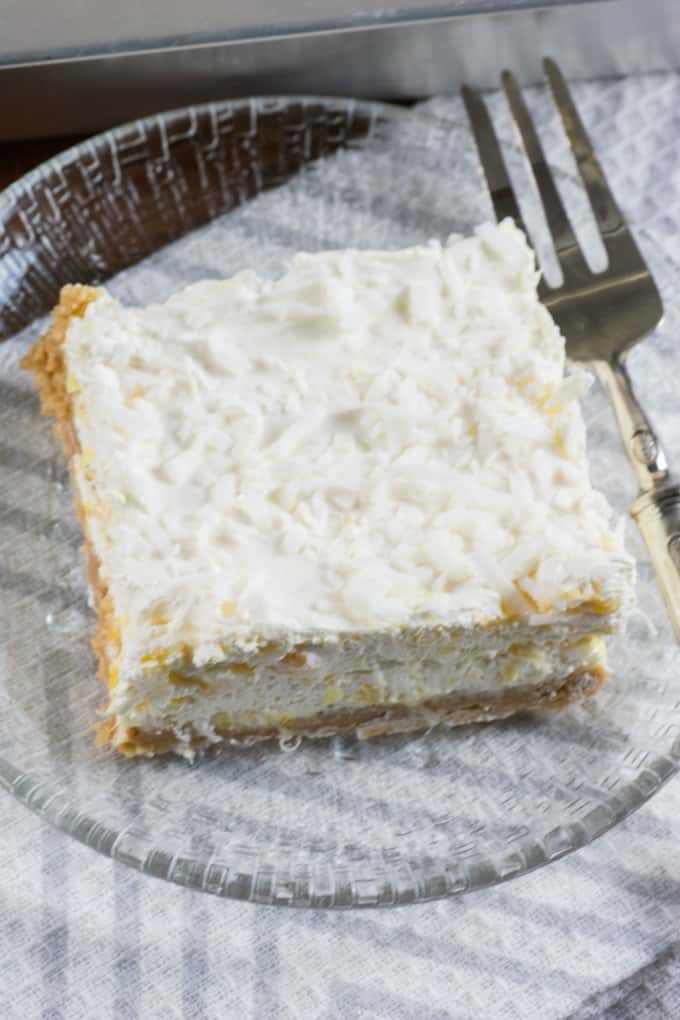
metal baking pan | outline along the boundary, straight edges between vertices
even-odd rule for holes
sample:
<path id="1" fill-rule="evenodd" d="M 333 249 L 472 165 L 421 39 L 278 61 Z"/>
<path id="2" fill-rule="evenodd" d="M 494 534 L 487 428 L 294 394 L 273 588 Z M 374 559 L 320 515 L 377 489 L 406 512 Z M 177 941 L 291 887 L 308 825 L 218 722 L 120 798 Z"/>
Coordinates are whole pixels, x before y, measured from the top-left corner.
<path id="1" fill-rule="evenodd" d="M 677 0 L 570 0 L 447 0 L 414 0 L 386 9 L 380 0 L 284 0 L 275 6 L 268 0 L 253 0 L 247 5 L 221 0 L 196 0 L 189 5 L 173 0 L 120 0 L 114 5 L 93 5 L 84 0 L 66 0 L 56 5 L 45 5 L 43 0 L 7 0 L 0 6 L 0 139 L 91 132 L 147 113 L 211 99 L 257 94 L 307 93 L 409 100 L 457 89 L 463 79 L 480 88 L 495 85 L 500 67 L 512 66 L 526 83 L 539 78 L 541 56 L 556 54 L 569 77 L 605 76 L 675 67 L 680 63 L 680 5 Z"/>

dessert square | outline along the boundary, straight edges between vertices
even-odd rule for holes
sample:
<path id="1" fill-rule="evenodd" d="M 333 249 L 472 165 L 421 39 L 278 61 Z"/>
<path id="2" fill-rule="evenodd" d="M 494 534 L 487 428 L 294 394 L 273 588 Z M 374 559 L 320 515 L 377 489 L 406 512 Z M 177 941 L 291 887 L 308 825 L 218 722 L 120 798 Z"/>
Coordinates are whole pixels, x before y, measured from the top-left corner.
<path id="1" fill-rule="evenodd" d="M 605 641 L 632 602 L 633 568 L 604 496 L 591 487 L 579 397 L 589 379 L 581 370 L 565 376 L 564 340 L 537 295 L 535 261 L 522 233 L 507 221 L 480 227 L 473 236 L 396 251 L 338 251 L 296 255 L 280 279 L 265 281 L 249 270 L 227 280 L 192 284 L 161 305 L 125 308 L 102 288 L 65 286 L 48 331 L 25 359 L 68 456 L 76 506 L 84 534 L 89 583 L 98 618 L 94 645 L 108 697 L 99 738 L 124 754 L 185 753 L 227 739 L 356 732 L 362 736 L 498 718 L 524 708 L 561 705 L 595 692 L 605 679 Z"/>

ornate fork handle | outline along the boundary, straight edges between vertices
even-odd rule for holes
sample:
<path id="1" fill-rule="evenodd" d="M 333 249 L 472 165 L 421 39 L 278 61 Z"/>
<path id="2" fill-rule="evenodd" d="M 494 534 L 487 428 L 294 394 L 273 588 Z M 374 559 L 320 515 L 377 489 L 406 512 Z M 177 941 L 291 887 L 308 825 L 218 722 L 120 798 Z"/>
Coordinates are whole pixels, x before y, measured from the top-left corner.
<path id="1" fill-rule="evenodd" d="M 595 368 L 609 396 L 614 409 L 625 448 L 638 480 L 639 494 L 630 509 L 649 551 L 652 563 L 675 633 L 680 641 L 680 481 L 669 472 L 664 451 L 654 430 L 637 399 L 623 359 L 616 358 L 607 362 L 597 362 Z"/>
<path id="2" fill-rule="evenodd" d="M 616 357 L 609 361 L 596 361 L 594 367 L 612 403 L 626 451 L 636 475 L 641 494 L 670 484 L 666 457 L 659 440 L 637 398 L 623 358 Z"/>

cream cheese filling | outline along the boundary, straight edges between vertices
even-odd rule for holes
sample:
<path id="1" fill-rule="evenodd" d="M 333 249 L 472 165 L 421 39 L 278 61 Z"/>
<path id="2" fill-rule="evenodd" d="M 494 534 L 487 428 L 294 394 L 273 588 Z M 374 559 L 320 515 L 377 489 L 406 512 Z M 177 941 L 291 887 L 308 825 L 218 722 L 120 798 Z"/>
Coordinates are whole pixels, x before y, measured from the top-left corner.
<path id="1" fill-rule="evenodd" d="M 372 640 L 369 650 L 359 641 L 356 648 L 330 645 L 288 654 L 283 660 L 254 654 L 237 663 L 217 663 L 210 668 L 192 669 L 190 663 L 175 662 L 175 668 L 156 668 L 120 683 L 112 692 L 110 710 L 124 729 L 134 727 L 146 732 L 175 731 L 179 742 L 194 735 L 218 740 L 218 730 L 236 732 L 273 726 L 285 731 L 289 725 L 337 710 L 401 704 L 415 707 L 432 698 L 456 692 L 482 694 L 508 688 L 557 681 L 583 669 L 603 667 L 605 652 L 605 632 L 592 629 L 603 621 L 588 614 L 566 625 L 562 622 L 538 629 L 526 625 L 508 626 L 485 642 L 483 632 L 448 635 L 418 644 L 412 641 Z"/>

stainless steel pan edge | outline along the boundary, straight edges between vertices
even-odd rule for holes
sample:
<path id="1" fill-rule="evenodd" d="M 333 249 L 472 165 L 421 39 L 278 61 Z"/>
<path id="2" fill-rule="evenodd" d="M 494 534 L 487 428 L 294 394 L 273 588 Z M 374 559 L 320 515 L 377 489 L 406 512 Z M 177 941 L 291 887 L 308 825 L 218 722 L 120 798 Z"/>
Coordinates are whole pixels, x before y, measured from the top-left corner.
<path id="1" fill-rule="evenodd" d="M 185 44 L 158 49 L 148 39 L 146 51 L 63 57 L 56 50 L 52 59 L 31 63 L 15 63 L 0 67 L 0 140 L 91 132 L 158 110 L 209 100 L 256 94 L 308 93 L 408 100 L 457 90 L 463 80 L 478 88 L 494 87 L 499 67 L 513 67 L 523 84 L 540 79 L 542 56 L 557 54 L 568 78 L 611 76 L 680 67 L 680 4 L 675 0 L 608 0 L 559 4 L 546 0 L 495 0 L 486 6 L 502 12 L 469 14 L 470 4 L 420 5 L 417 23 L 385 24 L 377 17 L 357 29 L 349 19 L 342 30 L 315 31 L 305 28 L 292 35 Z M 457 9 L 458 14 L 442 18 L 443 8 Z M 398 7 L 383 19 L 397 19 Z"/>

